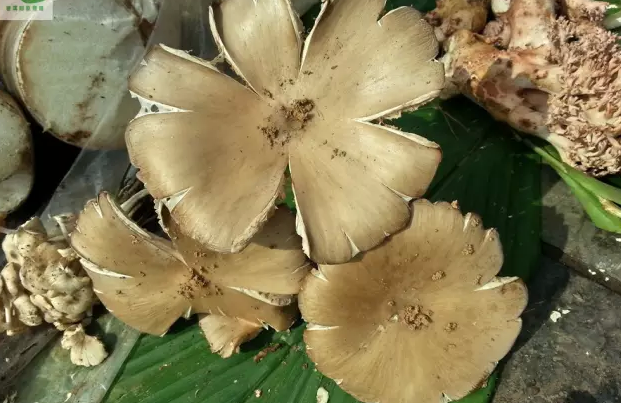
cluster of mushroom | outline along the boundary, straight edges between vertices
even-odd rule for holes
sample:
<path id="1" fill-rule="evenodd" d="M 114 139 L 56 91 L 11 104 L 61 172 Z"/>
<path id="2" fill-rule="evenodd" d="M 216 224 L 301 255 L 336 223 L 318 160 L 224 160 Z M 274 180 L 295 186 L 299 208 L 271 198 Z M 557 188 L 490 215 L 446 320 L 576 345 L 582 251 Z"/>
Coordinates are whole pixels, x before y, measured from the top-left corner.
<path id="1" fill-rule="evenodd" d="M 451 2 L 445 1 L 439 3 L 438 8 L 427 15 L 427 19 L 436 25 L 436 35 L 443 40 L 446 53 L 443 58 L 447 74 L 446 97 L 456 93 L 464 94 L 485 108 L 494 118 L 508 123 L 517 130 L 537 136 L 547 141 L 557 149 L 564 162 L 593 176 L 602 176 L 621 172 L 621 75 L 621 49 L 618 36 L 606 29 L 613 21 L 605 18 L 609 3 L 587 0 L 492 0 L 491 8 L 497 18 L 486 24 L 490 0 L 475 2 L 477 7 L 468 7 L 469 0 Z"/>
<path id="2" fill-rule="evenodd" d="M 69 215 L 56 217 L 62 232 L 57 236 L 50 236 L 38 218 L 33 218 L 17 229 L 7 234 L 1 245 L 8 262 L 0 273 L 0 293 L 4 314 L 0 322 L 0 331 L 13 335 L 18 334 L 28 327 L 38 326 L 46 322 L 52 324 L 58 329 L 73 334 L 78 333 L 82 335 L 80 342 L 73 337 L 74 342 L 64 342 L 63 347 L 72 350 L 71 359 L 75 364 L 88 366 L 100 363 L 107 355 L 98 339 L 84 335 L 81 324 L 89 321 L 93 306 L 98 302 L 92 290 L 91 281 L 82 268 L 76 255 L 67 243 L 66 235 L 71 229 L 73 218 Z M 93 345 L 82 353 L 85 344 Z"/>
<path id="3" fill-rule="evenodd" d="M 484 229 L 477 215 L 463 216 L 455 204 L 412 201 L 426 193 L 442 156 L 436 143 L 381 123 L 381 118 L 392 117 L 430 101 L 443 90 L 444 66 L 435 60 L 439 47 L 432 28 L 418 11 L 405 6 L 384 14 L 384 0 L 326 0 L 310 34 L 303 39 L 302 25 L 289 0 L 224 0 L 210 8 L 211 30 L 223 56 L 241 80 L 224 75 L 215 64 L 163 46 L 154 47 L 130 79 L 129 88 L 143 105 L 142 113 L 131 122 L 125 137 L 130 155 L 148 192 L 154 197 L 161 224 L 169 239 L 147 232 L 131 221 L 106 192 L 86 205 L 71 236 L 71 244 L 93 282 L 95 292 L 110 311 L 126 323 L 148 334 L 163 335 L 178 318 L 197 314 L 212 349 L 227 358 L 268 324 L 279 331 L 291 327 L 298 315 L 298 305 L 308 326 L 305 332 L 308 353 L 323 373 L 336 380 L 345 390 L 364 402 L 437 402 L 443 397 L 458 399 L 480 386 L 517 337 L 526 300 L 525 286 L 516 278 L 497 278 L 503 259 L 498 233 Z M 276 207 L 287 180 L 287 168 L 298 212 Z"/>

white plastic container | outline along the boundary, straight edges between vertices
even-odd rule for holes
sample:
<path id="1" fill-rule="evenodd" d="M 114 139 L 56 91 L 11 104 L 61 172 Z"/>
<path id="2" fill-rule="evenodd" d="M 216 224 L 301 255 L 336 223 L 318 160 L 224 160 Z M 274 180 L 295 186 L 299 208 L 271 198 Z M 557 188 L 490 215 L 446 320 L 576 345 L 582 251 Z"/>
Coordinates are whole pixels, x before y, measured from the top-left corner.
<path id="1" fill-rule="evenodd" d="M 24 116 L 21 112 L 16 102 L 7 94 L 0 90 L 0 226 L 3 217 L 18 207 L 27 197 L 32 187 L 33 179 L 33 167 L 31 137 L 29 126 Z"/>
<path id="2" fill-rule="evenodd" d="M 139 103 L 131 97 L 127 89 L 127 78 L 132 68 L 139 62 L 145 51 L 145 45 L 151 26 L 157 15 L 157 0 L 55 0 L 54 5 L 54 21 L 6 21 L 0 28 L 0 73 L 9 91 L 17 97 L 44 129 L 63 141 L 81 147 L 96 149 L 111 149 L 124 147 L 124 127 L 139 111 Z"/>

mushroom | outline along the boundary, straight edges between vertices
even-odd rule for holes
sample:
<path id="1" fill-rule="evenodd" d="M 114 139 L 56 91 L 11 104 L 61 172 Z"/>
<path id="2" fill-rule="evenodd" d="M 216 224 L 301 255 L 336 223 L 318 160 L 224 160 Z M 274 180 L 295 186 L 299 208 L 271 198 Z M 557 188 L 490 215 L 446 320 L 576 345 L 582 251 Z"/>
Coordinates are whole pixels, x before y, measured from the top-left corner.
<path id="1" fill-rule="evenodd" d="M 509 351 L 521 329 L 520 315 L 526 306 L 527 296 L 525 285 L 516 278 L 496 278 L 503 262 L 503 255 L 498 233 L 494 230 L 485 230 L 479 217 L 473 214 L 462 215 L 456 207 L 447 203 L 432 204 L 424 199 L 412 204 L 413 216 L 408 227 L 381 246 L 364 254 L 357 260 L 341 265 L 321 265 L 304 282 L 299 298 L 302 316 L 309 323 L 304 335 L 308 354 L 323 374 L 337 381 L 342 388 L 361 401 L 401 403 L 409 402 L 430 403 L 460 399 L 481 385 L 497 364 Z"/>
<path id="2" fill-rule="evenodd" d="M 432 29 L 413 8 L 401 7 L 382 15 L 385 0 L 349 0 L 325 1 L 307 40 L 302 40 L 302 25 L 289 0 L 225 0 L 210 8 L 211 31 L 224 56 L 246 85 L 221 73 L 214 64 L 164 46 L 156 46 L 130 78 L 129 88 L 141 101 L 144 112 L 127 127 L 126 139 L 130 157 L 151 195 L 166 205 L 183 233 L 210 249 L 226 253 L 242 251 L 270 216 L 284 183 L 284 172 L 289 166 L 297 208 L 297 233 L 302 237 L 304 252 L 319 263 L 342 263 L 382 242 L 384 238 L 406 226 L 410 215 L 408 201 L 425 193 L 442 158 L 438 145 L 430 141 L 373 121 L 415 108 L 433 99 L 443 87 L 443 68 L 434 58 L 439 48 Z"/>
<path id="3" fill-rule="evenodd" d="M 17 97 L 43 129 L 61 140 L 76 146 L 94 149 L 113 149 L 125 147 L 123 135 L 127 124 L 140 108 L 139 103 L 132 99 L 127 90 L 127 80 L 130 70 L 138 63 L 144 52 L 151 26 L 157 13 L 157 2 L 153 0 L 55 0 L 54 5 L 54 20 L 4 21 L 0 29 L 0 74 L 9 91 Z"/>
<path id="4" fill-rule="evenodd" d="M 452 86 L 482 106 L 497 119 L 508 123 L 517 130 L 539 137 L 553 145 L 566 163 L 593 176 L 603 176 L 621 172 L 621 107 L 621 77 L 618 73 L 621 66 L 621 47 L 618 43 L 618 37 L 593 21 L 575 21 L 554 14 L 554 0 L 512 0 L 507 12 L 501 16 L 505 21 L 497 37 L 487 38 L 463 30 L 456 33 L 445 43 L 446 53 L 444 59 L 448 80 Z M 490 41 L 507 48 L 498 50 Z"/>
<path id="5" fill-rule="evenodd" d="M 96 366 L 103 362 L 108 355 L 102 342 L 97 338 L 86 334 L 81 324 L 71 326 L 65 330 L 61 342 L 62 349 L 70 350 L 70 359 L 73 364 L 86 367 Z"/>
<path id="6" fill-rule="evenodd" d="M 200 315 L 199 325 L 210 345 L 211 351 L 219 354 L 224 358 L 228 358 L 234 354 L 239 352 L 239 348 L 241 344 L 252 339 L 258 335 L 263 328 L 260 324 L 247 321 L 242 319 L 232 318 L 220 315 Z"/>
<path id="7" fill-rule="evenodd" d="M 488 10 L 491 0 L 438 0 L 436 3 L 436 8 L 425 15 L 425 19 L 435 28 L 435 34 L 439 42 L 443 42 L 456 31 L 460 29 L 465 29 L 474 32 L 481 32 L 485 27 L 487 22 Z"/>
<path id="8" fill-rule="evenodd" d="M 71 244 L 93 282 L 94 290 L 111 313 L 127 324 L 145 333 L 163 335 L 176 320 L 182 316 L 188 318 L 195 313 L 211 314 L 202 323 L 220 327 L 232 333 L 228 341 L 225 336 L 215 334 L 221 330 L 216 328 L 205 331 L 214 348 L 224 355 L 233 350 L 259 327 L 268 324 L 278 330 L 285 330 L 292 325 L 297 315 L 296 299 L 292 296 L 299 291 L 300 283 L 308 272 L 309 265 L 300 247 L 301 242 L 295 234 L 293 214 L 285 210 L 279 210 L 247 248 L 241 254 L 220 254 L 208 250 L 183 234 L 166 209 L 162 210 L 162 221 L 167 224 L 172 242 L 146 232 L 129 219 L 107 193 L 101 193 L 97 199 L 89 202 L 79 217 L 76 229 L 71 235 Z M 237 331 L 236 326 L 249 330 L 242 335 Z M 217 316 L 238 319 L 237 323 Z"/>
<path id="9" fill-rule="evenodd" d="M 2 273 L 5 278 L 5 288 L 10 284 L 14 287 L 7 290 L 13 298 L 20 296 L 19 304 L 29 313 L 26 317 L 32 317 L 34 311 L 39 311 L 45 321 L 53 324 L 60 330 L 64 330 L 67 326 L 78 323 L 91 314 L 92 307 L 97 301 L 92 289 L 91 281 L 82 268 L 76 255 L 69 249 L 64 239 L 54 240 L 49 237 L 39 218 L 35 217 L 21 226 L 13 233 L 7 235 L 2 244 L 8 263 Z M 20 317 L 21 322 L 29 326 L 36 326 L 42 322 L 34 319 L 25 321 Z"/>
<path id="10" fill-rule="evenodd" d="M 19 206 L 29 194 L 33 183 L 33 170 L 31 137 L 28 123 L 14 100 L 7 94 L 0 90 L 0 126 L 2 130 L 0 134 L 0 187 L 0 225 L 2 225 L 3 218 Z"/>
<path id="11" fill-rule="evenodd" d="M 9 296 L 8 303 L 10 309 L 15 311 L 16 318 L 22 323 L 27 326 L 39 326 L 43 321 L 42 316 L 37 307 L 31 302 L 28 294 L 21 284 L 19 276 L 19 266 L 14 263 L 8 263 L 0 273 L 4 283 L 4 289 Z"/>

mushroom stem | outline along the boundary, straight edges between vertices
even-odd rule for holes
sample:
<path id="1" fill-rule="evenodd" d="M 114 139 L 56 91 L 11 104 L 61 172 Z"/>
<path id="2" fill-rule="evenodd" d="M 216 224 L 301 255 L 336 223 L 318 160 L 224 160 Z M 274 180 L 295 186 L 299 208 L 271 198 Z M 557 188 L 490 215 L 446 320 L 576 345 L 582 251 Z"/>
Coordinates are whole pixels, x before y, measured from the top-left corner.
<path id="1" fill-rule="evenodd" d="M 150 195 L 147 189 L 142 189 L 128 199 L 123 203 L 121 204 L 121 208 L 127 215 L 131 216 L 135 209 L 139 201 Z"/>

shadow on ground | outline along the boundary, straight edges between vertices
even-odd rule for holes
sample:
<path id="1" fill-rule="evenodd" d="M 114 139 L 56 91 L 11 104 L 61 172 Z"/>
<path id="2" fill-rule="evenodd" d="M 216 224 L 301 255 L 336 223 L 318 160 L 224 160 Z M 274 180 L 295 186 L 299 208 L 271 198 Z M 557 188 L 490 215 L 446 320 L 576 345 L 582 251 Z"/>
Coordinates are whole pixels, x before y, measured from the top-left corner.
<path id="1" fill-rule="evenodd" d="M 621 320 L 621 296 L 579 275 L 562 265 L 544 257 L 541 268 L 529 284 L 531 301 L 523 316 L 524 326 L 513 353 L 502 366 L 500 383 L 494 398 L 495 403 L 616 403 L 621 402 Z M 553 311 L 559 312 L 553 321 L 549 313 Z"/>

